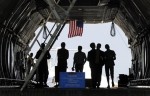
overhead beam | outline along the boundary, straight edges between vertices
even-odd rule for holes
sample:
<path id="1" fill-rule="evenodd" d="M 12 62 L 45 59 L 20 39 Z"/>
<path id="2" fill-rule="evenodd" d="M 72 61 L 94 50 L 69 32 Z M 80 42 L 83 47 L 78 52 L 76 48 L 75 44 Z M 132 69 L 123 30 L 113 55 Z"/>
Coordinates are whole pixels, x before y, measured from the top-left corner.
<path id="1" fill-rule="evenodd" d="M 55 17 L 58 22 L 61 22 L 61 19 L 55 8 L 55 6 L 52 0 L 46 0 L 47 4 L 48 2 L 49 7 L 52 12 L 52 13 Z"/>

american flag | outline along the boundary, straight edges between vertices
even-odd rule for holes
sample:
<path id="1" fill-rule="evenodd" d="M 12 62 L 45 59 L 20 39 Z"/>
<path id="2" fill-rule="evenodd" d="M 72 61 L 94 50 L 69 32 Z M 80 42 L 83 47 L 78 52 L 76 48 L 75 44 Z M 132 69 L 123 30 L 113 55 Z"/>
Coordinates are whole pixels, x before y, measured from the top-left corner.
<path id="1" fill-rule="evenodd" d="M 69 27 L 69 31 L 68 38 L 74 37 L 77 36 L 82 36 L 83 30 L 83 20 L 70 20 Z"/>

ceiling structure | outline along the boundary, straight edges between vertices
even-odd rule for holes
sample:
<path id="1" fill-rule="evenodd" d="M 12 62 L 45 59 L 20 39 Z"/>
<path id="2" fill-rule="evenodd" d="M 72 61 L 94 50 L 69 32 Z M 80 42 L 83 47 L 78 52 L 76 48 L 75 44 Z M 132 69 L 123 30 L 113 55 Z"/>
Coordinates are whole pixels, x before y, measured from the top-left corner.
<path id="1" fill-rule="evenodd" d="M 149 71 L 150 65 L 149 67 L 150 60 L 148 60 L 150 52 L 150 38 L 149 34 L 150 28 L 150 0 L 0 0 L 0 57 L 0 65 L 3 67 L 0 67 L 0 77 L 16 78 L 14 72 L 13 67 L 9 66 L 14 66 L 15 54 L 18 50 L 22 50 L 26 49 L 31 41 L 35 36 L 35 32 L 37 28 L 38 28 L 47 22 L 53 22 L 58 24 L 64 24 L 68 22 L 62 23 L 62 22 L 71 20 L 72 19 L 83 19 L 85 24 L 96 24 L 100 23 L 113 22 L 119 26 L 124 32 L 128 39 L 128 43 L 131 45 L 132 57 L 133 58 L 132 62 L 134 67 L 133 68 L 135 78 L 145 78 L 150 77 Z M 60 25 L 60 29 L 55 30 L 59 31 L 63 29 Z M 60 35 L 51 34 L 56 37 Z M 10 57 L 14 55 L 14 58 Z M 9 60 L 7 59 L 10 55 Z M 139 67 L 139 65 L 142 66 L 143 67 Z"/>
<path id="2" fill-rule="evenodd" d="M 150 1 L 146 0 L 77 0 L 73 6 L 71 7 L 73 7 L 69 13 L 67 13 L 67 10 L 73 0 L 22 0 L 14 0 L 13 2 L 8 0 L 0 0 L 1 7 L 0 18 L 1 27 L 8 29 L 9 31 L 17 36 L 23 44 L 29 44 L 30 40 L 33 39 L 35 30 L 45 21 L 48 19 L 49 22 L 55 22 L 59 23 L 67 17 L 67 20 L 74 19 L 82 19 L 86 22 L 84 23 L 96 24 L 100 23 L 111 22 L 113 21 L 122 28 L 126 35 L 130 41 L 135 41 L 131 39 L 133 38 L 135 39 L 138 34 L 143 34 L 142 30 L 149 30 L 150 16 L 149 18 L 150 12 L 149 13 L 150 8 L 149 7 Z"/>

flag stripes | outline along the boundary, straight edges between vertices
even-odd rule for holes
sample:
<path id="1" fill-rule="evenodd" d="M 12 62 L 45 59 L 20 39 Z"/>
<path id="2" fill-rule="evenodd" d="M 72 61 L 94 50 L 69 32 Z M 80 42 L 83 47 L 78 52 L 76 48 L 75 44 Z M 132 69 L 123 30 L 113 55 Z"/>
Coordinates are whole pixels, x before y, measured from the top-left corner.
<path id="1" fill-rule="evenodd" d="M 69 31 L 68 38 L 74 37 L 77 36 L 82 36 L 83 30 L 83 20 L 70 20 L 69 25 Z"/>

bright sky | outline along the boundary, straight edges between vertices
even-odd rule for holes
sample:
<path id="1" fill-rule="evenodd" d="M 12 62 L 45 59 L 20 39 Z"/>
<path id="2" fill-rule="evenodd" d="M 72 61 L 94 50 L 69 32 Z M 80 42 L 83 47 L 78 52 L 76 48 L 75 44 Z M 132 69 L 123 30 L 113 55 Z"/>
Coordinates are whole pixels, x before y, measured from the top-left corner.
<path id="1" fill-rule="evenodd" d="M 68 68 L 70 71 L 73 63 L 73 58 L 74 54 L 77 50 L 77 48 L 80 44 L 83 48 L 83 52 L 85 52 L 87 56 L 87 54 L 90 49 L 90 43 L 93 42 L 97 44 L 97 43 L 101 43 L 102 45 L 101 50 L 105 51 L 105 44 L 109 44 L 110 45 L 110 49 L 114 50 L 116 53 L 115 67 L 114 72 L 114 76 L 115 82 L 118 82 L 118 78 L 119 74 L 128 74 L 129 70 L 129 69 L 131 66 L 131 52 L 128 44 L 128 40 L 127 38 L 121 29 L 116 25 L 115 24 L 116 32 L 116 36 L 113 37 L 110 35 L 111 23 L 103 23 L 98 24 L 84 24 L 84 29 L 82 37 L 79 36 L 71 38 L 68 38 L 69 25 L 67 23 L 66 25 L 62 31 L 60 35 L 56 41 L 50 53 L 52 57 L 50 61 L 52 62 L 50 66 L 52 67 L 51 70 L 54 71 L 52 66 L 56 66 L 57 64 L 57 55 L 56 57 L 57 49 L 61 47 L 60 46 L 61 42 L 66 42 L 66 49 L 70 50 L 69 51 Z M 31 52 L 35 53 L 34 54 L 35 56 L 37 49 L 38 51 L 39 47 L 36 42 L 35 46 L 32 48 Z M 50 31 L 53 25 L 52 23 L 48 23 L 47 26 L 49 29 Z M 41 43 L 45 40 L 43 39 L 41 35 L 38 40 Z M 84 69 L 87 74 L 89 75 L 87 77 L 88 79 L 90 74 L 88 73 L 89 69 L 85 70 L 87 69 Z M 105 76 L 105 71 L 103 66 L 103 68 L 102 75 Z M 39 32 L 39 29 L 36 31 Z M 48 73 L 52 74 L 51 73 L 51 72 Z M 87 68 L 87 64 L 86 67 Z"/>

